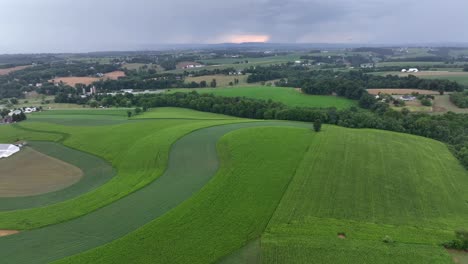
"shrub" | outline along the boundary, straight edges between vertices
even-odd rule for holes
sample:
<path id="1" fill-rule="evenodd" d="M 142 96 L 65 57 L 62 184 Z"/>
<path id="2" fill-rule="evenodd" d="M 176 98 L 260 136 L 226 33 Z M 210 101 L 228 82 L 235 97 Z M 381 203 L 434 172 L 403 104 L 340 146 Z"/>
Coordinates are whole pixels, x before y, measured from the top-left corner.
<path id="1" fill-rule="evenodd" d="M 382 240 L 383 242 L 389 244 L 393 244 L 395 242 L 390 236 L 386 235 Z"/>
<path id="2" fill-rule="evenodd" d="M 444 243 L 443 246 L 447 248 L 459 250 L 468 250 L 468 230 L 459 230 L 455 231 L 456 238 L 454 240 Z"/>
<path id="3" fill-rule="evenodd" d="M 314 122 L 314 124 L 313 124 L 315 132 L 319 132 L 321 130 L 322 122 L 320 119 L 316 119 Z"/>

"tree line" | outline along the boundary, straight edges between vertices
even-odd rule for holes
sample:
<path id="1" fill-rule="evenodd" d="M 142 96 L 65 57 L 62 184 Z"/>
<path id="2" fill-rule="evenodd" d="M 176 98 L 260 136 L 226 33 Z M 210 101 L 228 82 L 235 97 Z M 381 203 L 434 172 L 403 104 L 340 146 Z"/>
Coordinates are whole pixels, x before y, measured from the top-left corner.
<path id="1" fill-rule="evenodd" d="M 290 107 L 278 102 L 253 99 L 241 97 L 223 97 L 210 94 L 199 94 L 194 91 L 190 93 L 132 95 L 122 95 L 118 97 L 103 96 L 98 100 L 106 100 L 109 106 L 120 97 L 124 99 L 127 105 L 142 107 L 146 109 L 154 107 L 163 107 L 167 106 L 188 108 L 200 111 L 216 113 L 246 118 L 288 120 L 311 122 L 319 120 L 323 123 L 352 128 L 372 128 L 418 135 L 438 140 L 446 143 L 463 165 L 468 166 L 468 114 L 457 114 L 450 112 L 443 115 L 432 115 L 421 113 L 412 113 L 405 109 L 398 111 L 392 110 L 387 104 L 380 102 L 373 103 L 368 111 L 354 107 L 343 110 L 332 108 L 323 109 Z"/>

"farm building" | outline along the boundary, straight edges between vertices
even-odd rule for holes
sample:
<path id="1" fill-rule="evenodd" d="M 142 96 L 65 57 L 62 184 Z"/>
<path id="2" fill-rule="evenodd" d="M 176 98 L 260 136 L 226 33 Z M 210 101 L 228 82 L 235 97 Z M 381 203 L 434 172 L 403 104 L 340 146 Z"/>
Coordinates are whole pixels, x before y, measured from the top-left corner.
<path id="1" fill-rule="evenodd" d="M 21 149 L 17 146 L 10 144 L 0 144 L 0 159 L 2 158 L 6 158 L 14 154 L 20 150 Z"/>
<path id="2" fill-rule="evenodd" d="M 374 63 L 363 63 L 365 64 L 361 64 L 360 67 L 363 68 L 374 68 L 375 67 Z"/>
<path id="3" fill-rule="evenodd" d="M 412 101 L 416 100 L 416 97 L 408 95 L 404 95 L 400 97 L 401 100 L 406 101 Z"/>
<path id="4" fill-rule="evenodd" d="M 410 70 L 409 68 L 407 72 L 412 73 L 416 73 L 420 71 L 416 68 L 410 68 Z"/>

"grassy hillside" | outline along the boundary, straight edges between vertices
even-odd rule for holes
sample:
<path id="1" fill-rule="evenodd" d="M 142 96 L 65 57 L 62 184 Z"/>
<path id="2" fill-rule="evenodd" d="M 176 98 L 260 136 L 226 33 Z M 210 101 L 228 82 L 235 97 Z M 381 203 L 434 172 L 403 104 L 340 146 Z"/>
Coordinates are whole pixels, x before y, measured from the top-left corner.
<path id="1" fill-rule="evenodd" d="M 287 128 L 248 128 L 240 132 L 236 131 L 225 136 L 218 144 L 222 166 L 215 177 L 198 193 L 184 204 L 160 218 L 126 237 L 84 254 L 57 263 L 86 263 L 90 262 L 115 263 L 211 263 L 251 239 L 258 237 L 263 231 L 282 196 L 302 156 L 305 152 L 312 133 L 307 129 Z M 288 140 L 281 140 L 286 136 Z M 281 152 L 275 151 L 281 148 Z"/>
<path id="2" fill-rule="evenodd" d="M 263 234 L 256 251 L 248 248 L 252 255 L 261 252 L 264 263 L 310 263 L 311 258 L 319 263 L 451 263 L 449 255 L 438 244 L 453 238 L 453 229 L 468 226 L 468 210 L 466 206 L 468 182 L 467 174 L 443 144 L 426 138 L 375 130 L 356 130 L 330 126 L 325 126 L 323 131 L 317 134 L 308 129 L 286 128 L 253 128 L 235 131 L 225 136 L 218 146 L 222 160 L 222 167 L 214 179 L 192 198 L 174 210 L 131 234 L 104 246 L 68 259 L 59 263 L 86 263 L 93 260 L 103 263 L 138 263 L 150 261 L 157 263 L 206 263 L 215 261 Z M 338 233 L 344 233 L 344 239 L 338 237 Z"/>
<path id="3" fill-rule="evenodd" d="M 340 97 L 332 96 L 309 95 L 303 94 L 293 88 L 258 86 L 239 86 L 241 87 L 218 88 L 206 88 L 194 89 L 201 93 L 212 93 L 219 96 L 234 97 L 246 97 L 256 99 L 261 99 L 266 100 L 270 99 L 274 101 L 281 102 L 289 106 L 306 107 L 335 107 L 339 109 L 347 108 L 353 106 L 357 106 L 357 102 L 355 101 Z M 190 91 L 192 89 L 172 89 L 170 92 Z"/>

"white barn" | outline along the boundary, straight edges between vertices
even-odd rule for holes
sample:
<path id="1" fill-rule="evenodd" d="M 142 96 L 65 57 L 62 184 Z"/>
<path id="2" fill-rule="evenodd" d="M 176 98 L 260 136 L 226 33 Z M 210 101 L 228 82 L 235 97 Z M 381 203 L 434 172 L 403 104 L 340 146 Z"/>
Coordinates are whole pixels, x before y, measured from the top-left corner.
<path id="1" fill-rule="evenodd" d="M 0 159 L 2 158 L 6 158 L 14 154 L 20 150 L 21 149 L 17 146 L 10 144 L 0 144 Z"/>

